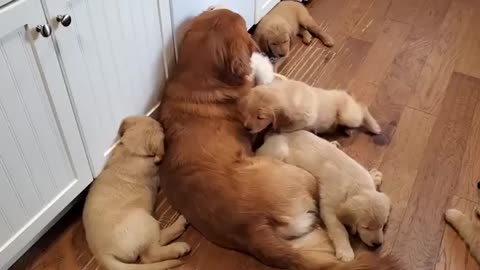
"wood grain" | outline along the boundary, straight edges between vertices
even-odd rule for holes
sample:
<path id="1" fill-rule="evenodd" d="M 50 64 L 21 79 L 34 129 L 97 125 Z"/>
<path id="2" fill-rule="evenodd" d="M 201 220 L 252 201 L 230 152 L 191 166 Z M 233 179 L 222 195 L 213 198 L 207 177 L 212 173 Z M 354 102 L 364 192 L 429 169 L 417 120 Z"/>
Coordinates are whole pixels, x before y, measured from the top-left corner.
<path id="1" fill-rule="evenodd" d="M 351 32 L 350 36 L 359 39 L 366 41 L 373 42 L 377 39 L 377 36 L 381 33 L 384 26 L 385 21 L 387 18 L 387 13 L 389 9 L 391 4 L 391 0 L 375 0 L 370 7 L 366 12 L 363 17 L 359 20 Z"/>
<path id="2" fill-rule="evenodd" d="M 435 270 L 479 270 L 479 265 L 471 255 L 467 247 L 464 242 L 450 226 L 447 226 L 443 237 L 438 260 L 435 267 Z M 470 201 L 454 196 L 450 202 L 447 208 L 455 208 L 463 212 L 471 218 L 476 218 L 474 211 L 479 205 Z"/>
<path id="3" fill-rule="evenodd" d="M 392 0 L 389 10 L 388 9 L 387 17 L 394 20 L 407 23 L 412 23 L 415 21 L 417 12 L 422 8 L 426 1 L 408 0 Z"/>
<path id="4" fill-rule="evenodd" d="M 386 233 L 386 240 L 382 248 L 382 252 L 386 254 L 390 253 L 396 241 L 403 241 L 397 238 L 398 233 L 417 175 L 418 171 L 436 119 L 434 116 L 406 107 L 399 121 L 397 129 L 391 143 L 384 156 L 379 169 L 383 174 L 383 182 L 381 188 L 382 191 L 389 195 L 393 205 Z M 418 132 L 420 126 L 422 131 Z"/>
<path id="5" fill-rule="evenodd" d="M 466 31 L 465 37 L 459 45 L 460 55 L 457 60 L 455 68 L 456 71 L 475 77 L 480 78 L 480 65 L 477 63 L 480 63 L 480 31 L 478 31 L 478 27 L 480 24 L 480 1 L 473 1 L 471 8 L 473 14 L 468 24 L 468 28 Z"/>
<path id="6" fill-rule="evenodd" d="M 478 89 L 480 80 L 454 72 L 450 81 L 442 108 L 433 128 L 433 132 L 429 140 L 422 163 L 414 184 L 405 215 L 402 221 L 397 239 L 392 251 L 413 269 L 431 269 L 435 262 L 440 246 L 440 240 L 444 232 L 443 214 L 447 205 L 447 198 L 455 187 L 459 176 L 464 152 L 467 144 L 467 140 L 464 134 L 468 133 L 473 117 L 473 111 L 480 98 L 480 93 Z"/>
<path id="7" fill-rule="evenodd" d="M 448 80 L 453 70 L 460 53 L 460 46 L 463 42 L 464 36 L 469 22 L 472 15 L 472 9 L 470 7 L 475 0 L 457 0 L 452 3 L 438 33 L 439 36 L 436 41 L 433 50 L 428 57 L 424 66 L 415 90 L 409 101 L 408 106 L 433 114 L 438 114 L 441 108 L 441 103 L 443 99 Z"/>

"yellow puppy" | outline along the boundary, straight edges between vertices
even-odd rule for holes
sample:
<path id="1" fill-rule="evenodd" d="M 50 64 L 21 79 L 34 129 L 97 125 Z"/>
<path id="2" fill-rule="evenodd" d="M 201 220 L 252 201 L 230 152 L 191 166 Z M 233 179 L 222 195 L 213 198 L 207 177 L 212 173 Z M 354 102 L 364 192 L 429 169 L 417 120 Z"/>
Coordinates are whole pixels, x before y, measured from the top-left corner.
<path id="1" fill-rule="evenodd" d="M 92 252 L 98 261 L 106 268 L 110 270 L 156 270 L 167 269 L 183 264 L 177 258 L 189 252 L 190 248 L 188 244 L 179 242 L 167 245 L 171 241 L 180 236 L 184 231 L 187 224 L 185 218 L 181 217 L 172 225 L 161 231 L 158 221 L 151 215 L 154 207 L 155 198 L 159 184 L 158 165 L 164 153 L 163 140 L 164 136 L 161 124 L 149 117 L 136 116 L 126 118 L 119 127 L 120 143 L 114 150 L 103 171 L 93 183 L 86 200 L 83 215 L 83 221 L 85 228 L 87 241 Z M 135 264 L 139 257 L 142 264 Z"/>
<path id="2" fill-rule="evenodd" d="M 368 171 L 362 166 L 342 151 L 337 148 L 338 144 L 333 144 L 307 131 L 301 131 L 289 133 L 267 135 L 265 142 L 256 152 L 258 156 L 269 156 L 299 167 L 311 173 L 319 182 L 319 190 L 320 198 L 319 205 L 321 218 L 325 224 L 328 234 L 333 243 L 337 258 L 343 261 L 350 261 L 354 259 L 354 253 L 349 241 L 349 235 L 345 227 L 350 227 L 352 235 L 357 233 L 367 246 L 376 247 L 382 245 L 384 238 L 383 231 L 390 213 L 391 203 L 387 195 L 378 191 L 377 186 L 381 184 L 382 174 L 375 169 Z"/>
<path id="3" fill-rule="evenodd" d="M 293 1 L 282 1 L 275 6 L 258 24 L 253 35 L 253 37 L 260 47 L 260 49 L 270 57 L 279 58 L 287 57 L 293 42 L 293 38 L 297 35 L 301 35 L 303 42 L 307 45 L 311 43 L 313 36 L 319 38 L 325 45 L 330 47 L 334 45 L 333 39 L 329 34 L 322 30 L 315 20 L 311 16 L 306 8 L 300 3 Z"/>

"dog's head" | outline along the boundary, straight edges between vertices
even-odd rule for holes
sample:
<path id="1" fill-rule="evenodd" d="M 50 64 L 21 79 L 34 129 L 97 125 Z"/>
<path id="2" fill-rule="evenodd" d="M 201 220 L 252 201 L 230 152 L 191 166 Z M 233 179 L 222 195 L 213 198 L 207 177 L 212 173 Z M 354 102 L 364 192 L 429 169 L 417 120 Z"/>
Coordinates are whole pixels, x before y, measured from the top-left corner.
<path id="1" fill-rule="evenodd" d="M 270 87 L 266 85 L 261 85 L 255 87 L 246 95 L 241 98 L 238 103 L 238 108 L 243 120 L 244 125 L 250 133 L 257 133 L 267 128 L 271 123 L 273 129 L 276 130 L 280 127 L 288 125 L 291 121 L 279 105 L 279 101 L 277 97 L 270 92 L 276 90 L 268 88 Z"/>
<path id="2" fill-rule="evenodd" d="M 260 33 L 257 41 L 259 44 L 261 50 L 267 54 L 272 57 L 279 58 L 286 57 L 289 53 L 291 46 L 292 38 L 291 34 L 290 27 L 286 21 L 282 20 L 278 20 L 271 27 Z"/>
<path id="3" fill-rule="evenodd" d="M 235 86 L 246 84 L 251 73 L 250 58 L 253 52 L 258 50 L 257 46 L 255 42 L 247 31 L 244 19 L 238 14 L 226 9 L 213 9 L 202 13 L 193 19 L 186 28 L 179 50 L 177 67 L 184 69 L 193 70 L 198 74 L 205 75 L 201 77 L 212 77 L 228 85 Z"/>
<path id="4" fill-rule="evenodd" d="M 337 214 L 342 223 L 350 227 L 352 234 L 358 233 L 361 240 L 368 246 L 377 248 L 383 244 L 384 238 L 384 230 L 388 220 L 391 210 L 391 202 L 388 196 L 383 193 L 376 191 L 367 191 L 349 198 L 346 202 L 341 205 Z"/>
<path id="5" fill-rule="evenodd" d="M 153 157 L 155 163 L 159 163 L 164 155 L 164 135 L 162 127 L 159 122 L 150 117 L 142 116 L 131 116 L 124 119 L 121 124 L 118 131 L 120 138 L 120 142 L 132 155 L 144 157 Z"/>

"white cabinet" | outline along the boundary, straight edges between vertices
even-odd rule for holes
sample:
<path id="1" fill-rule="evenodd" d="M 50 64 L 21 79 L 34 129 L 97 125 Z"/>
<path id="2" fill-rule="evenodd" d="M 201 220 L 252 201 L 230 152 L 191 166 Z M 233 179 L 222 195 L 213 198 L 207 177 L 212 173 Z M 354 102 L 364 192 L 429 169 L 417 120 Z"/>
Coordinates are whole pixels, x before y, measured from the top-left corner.
<path id="1" fill-rule="evenodd" d="M 255 24 L 259 22 L 276 4 L 280 2 L 280 0 L 256 0 L 255 7 Z"/>
<path id="2" fill-rule="evenodd" d="M 222 4 L 241 14 L 250 27 L 271 8 L 276 0 L 223 0 L 216 2 L 209 0 L 188 1 L 144 0 L 0 0 L 0 269 L 6 269 L 43 234 L 62 212 L 102 169 L 107 151 L 115 141 L 117 129 L 122 118 L 134 114 L 145 114 L 158 105 L 162 87 L 174 62 L 174 39 L 176 31 L 187 19 L 198 14 L 212 4 Z M 36 32 L 38 25 L 43 33 Z M 57 18 L 64 19 L 62 24 Z"/>
<path id="3" fill-rule="evenodd" d="M 92 176 L 87 160 L 76 121 L 51 39 L 42 37 L 35 31 L 35 27 L 46 23 L 40 0 L 19 0 L 0 10 L 0 188 L 0 270 L 10 263 L 18 256 L 33 242 L 53 219 L 91 182 Z"/>
<path id="4" fill-rule="evenodd" d="M 155 0 L 134 1 L 130 0 L 74 0 L 70 1 L 60 0 L 46 0 L 46 12 L 51 24 L 55 29 L 53 36 L 59 50 L 59 58 L 62 64 L 67 86 L 72 97 L 75 109 L 78 114 L 79 124 L 85 140 L 89 158 L 96 176 L 101 170 L 105 160 L 105 153 L 114 142 L 119 123 L 126 115 L 145 114 L 158 103 L 161 86 L 165 80 L 167 62 L 162 48 L 167 43 L 162 36 L 159 1 Z M 54 19 L 60 15 L 71 15 L 72 21 L 68 27 L 63 26 Z"/>

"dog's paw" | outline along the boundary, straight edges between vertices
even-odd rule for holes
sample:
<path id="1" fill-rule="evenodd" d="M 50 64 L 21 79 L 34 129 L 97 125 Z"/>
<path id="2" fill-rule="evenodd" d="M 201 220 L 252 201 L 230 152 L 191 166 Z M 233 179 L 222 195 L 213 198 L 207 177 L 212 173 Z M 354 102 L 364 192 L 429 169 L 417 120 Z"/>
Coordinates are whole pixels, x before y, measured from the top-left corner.
<path id="1" fill-rule="evenodd" d="M 175 226 L 181 227 L 185 229 L 188 225 L 189 224 L 185 217 L 182 215 L 180 215 L 174 223 Z"/>
<path id="2" fill-rule="evenodd" d="M 374 182 L 374 183 L 377 187 L 381 185 L 383 176 L 382 172 L 381 172 L 377 169 L 375 168 L 370 170 L 370 174 Z"/>
<path id="3" fill-rule="evenodd" d="M 323 44 L 328 47 L 333 47 L 335 43 L 333 38 L 332 37 L 328 35 L 324 35 L 322 39 Z"/>
<path id="4" fill-rule="evenodd" d="M 177 255 L 177 259 L 179 257 L 181 257 L 189 253 L 191 249 L 190 245 L 184 242 L 175 242 L 177 243 L 172 243 L 171 246 L 174 251 Z"/>
<path id="5" fill-rule="evenodd" d="M 338 148 L 342 147 L 341 146 L 340 142 L 339 142 L 335 140 L 336 141 L 333 141 L 329 142 Z"/>
<path id="6" fill-rule="evenodd" d="M 350 248 L 351 249 L 346 249 L 344 250 L 340 249 L 336 251 L 336 257 L 341 261 L 345 262 L 349 262 L 353 260 L 355 255 L 354 254 L 353 250 Z"/>
<path id="7" fill-rule="evenodd" d="M 452 223 L 454 223 L 459 220 L 463 217 L 463 213 L 460 211 L 456 209 L 448 209 L 445 214 L 445 219 L 446 217 L 447 222 Z"/>

